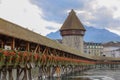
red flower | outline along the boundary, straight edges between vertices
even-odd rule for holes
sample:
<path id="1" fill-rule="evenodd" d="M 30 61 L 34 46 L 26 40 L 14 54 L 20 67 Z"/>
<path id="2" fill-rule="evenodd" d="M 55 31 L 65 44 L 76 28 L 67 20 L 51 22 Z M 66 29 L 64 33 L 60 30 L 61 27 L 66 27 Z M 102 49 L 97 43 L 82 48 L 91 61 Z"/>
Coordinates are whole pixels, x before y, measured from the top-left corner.
<path id="1" fill-rule="evenodd" d="M 3 53 L 5 56 L 9 56 L 9 55 L 8 51 L 3 51 Z"/>
<path id="2" fill-rule="evenodd" d="M 24 52 L 23 55 L 25 57 L 27 57 L 27 52 Z"/>
<path id="3" fill-rule="evenodd" d="M 42 61 L 45 62 L 46 62 L 46 55 L 44 53 L 42 56 Z"/>
<path id="4" fill-rule="evenodd" d="M 39 58 L 40 57 L 39 54 L 35 53 L 37 54 L 34 54 L 35 61 L 37 61 Z"/>
<path id="5" fill-rule="evenodd" d="M 15 54 L 15 52 L 9 52 L 9 55 L 14 56 Z"/>
<path id="6" fill-rule="evenodd" d="M 22 57 L 22 53 L 20 52 L 18 52 L 18 55 Z"/>

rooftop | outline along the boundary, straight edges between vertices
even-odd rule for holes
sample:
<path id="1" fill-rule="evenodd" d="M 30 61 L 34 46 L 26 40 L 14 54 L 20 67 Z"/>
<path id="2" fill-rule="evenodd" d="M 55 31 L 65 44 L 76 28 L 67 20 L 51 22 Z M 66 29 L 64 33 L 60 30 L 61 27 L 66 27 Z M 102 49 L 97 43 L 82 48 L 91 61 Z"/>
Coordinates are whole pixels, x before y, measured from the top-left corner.
<path id="1" fill-rule="evenodd" d="M 106 47 L 120 47 L 120 42 L 115 42 L 111 41 L 111 42 L 104 43 L 103 46 Z"/>
<path id="2" fill-rule="evenodd" d="M 85 28 L 84 27 L 76 15 L 76 14 L 73 9 L 72 9 L 67 18 L 62 26 L 60 30 L 81 30 L 85 31 Z"/>

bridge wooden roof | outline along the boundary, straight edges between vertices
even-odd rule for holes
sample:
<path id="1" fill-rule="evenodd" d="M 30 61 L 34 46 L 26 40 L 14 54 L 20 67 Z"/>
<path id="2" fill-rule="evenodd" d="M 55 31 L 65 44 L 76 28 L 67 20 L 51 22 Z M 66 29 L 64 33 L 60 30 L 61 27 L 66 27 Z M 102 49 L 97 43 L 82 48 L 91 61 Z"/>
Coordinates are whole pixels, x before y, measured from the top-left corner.
<path id="1" fill-rule="evenodd" d="M 20 26 L 5 20 L 1 18 L 0 19 L 0 34 L 6 35 L 9 36 L 23 40 L 35 43 L 49 47 L 60 50 L 61 51 L 68 52 L 68 53 L 83 57 L 88 59 L 97 60 L 102 60 L 107 59 L 105 60 L 119 61 L 120 59 L 120 58 L 116 58 L 102 57 L 90 56 L 86 54 L 81 53 L 77 50 L 61 44 L 56 42 L 57 41 L 54 41 L 41 35 L 29 30 L 24 28 Z"/>
<path id="2" fill-rule="evenodd" d="M 107 61 L 120 61 L 120 57 L 115 57 L 117 58 L 113 57 L 109 57 L 97 56 L 92 56 L 92 58 L 99 61 L 104 61 L 102 60 Z"/>
<path id="3" fill-rule="evenodd" d="M 29 30 L 24 28 L 20 26 L 5 20 L 1 18 L 0 19 L 0 34 L 1 34 L 13 37 L 27 41 L 35 43 L 49 47 L 60 50 L 66 52 L 79 56 L 87 58 L 92 59 L 90 56 L 83 54 L 82 54 L 78 51 L 75 49 L 69 48 L 69 47 L 56 42 L 57 41 L 54 41 L 41 35 Z"/>

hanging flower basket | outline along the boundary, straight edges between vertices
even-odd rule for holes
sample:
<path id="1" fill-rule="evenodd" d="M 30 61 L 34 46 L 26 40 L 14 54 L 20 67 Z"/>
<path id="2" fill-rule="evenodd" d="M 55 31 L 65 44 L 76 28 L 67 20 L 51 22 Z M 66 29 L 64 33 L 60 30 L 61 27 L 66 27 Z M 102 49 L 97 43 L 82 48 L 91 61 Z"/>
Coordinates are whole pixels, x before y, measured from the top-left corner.
<path id="1" fill-rule="evenodd" d="M 40 62 L 41 60 L 41 56 L 37 53 L 36 52 L 33 56 L 33 61 L 37 67 L 38 66 L 42 63 Z"/>
<path id="2" fill-rule="evenodd" d="M 42 65 L 46 65 L 47 58 L 45 54 L 42 54 L 41 59 L 41 63 Z"/>
<path id="3" fill-rule="evenodd" d="M 4 65 L 9 66 L 15 66 L 19 65 L 24 67 L 25 66 L 29 64 L 32 64 L 33 63 L 37 66 L 46 65 L 44 66 L 48 66 L 55 65 L 53 66 L 60 65 L 58 66 L 62 65 L 66 66 L 71 65 L 92 65 L 96 63 L 94 62 L 85 60 L 81 60 L 69 58 L 57 56 L 45 54 L 41 54 L 40 56 L 40 53 L 33 53 L 25 51 L 18 51 L 20 52 L 10 50 L 6 50 L 0 49 L 0 67 Z"/>

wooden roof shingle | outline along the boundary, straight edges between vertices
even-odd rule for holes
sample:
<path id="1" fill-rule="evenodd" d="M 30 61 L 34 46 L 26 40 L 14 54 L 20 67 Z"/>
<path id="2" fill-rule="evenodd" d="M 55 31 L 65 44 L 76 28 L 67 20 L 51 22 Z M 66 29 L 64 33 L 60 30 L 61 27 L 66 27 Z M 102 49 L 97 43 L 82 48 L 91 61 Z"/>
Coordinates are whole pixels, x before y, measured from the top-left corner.
<path id="1" fill-rule="evenodd" d="M 81 30 L 85 31 L 86 30 L 76 15 L 76 14 L 73 9 L 72 9 L 67 18 L 62 26 L 60 30 Z"/>

